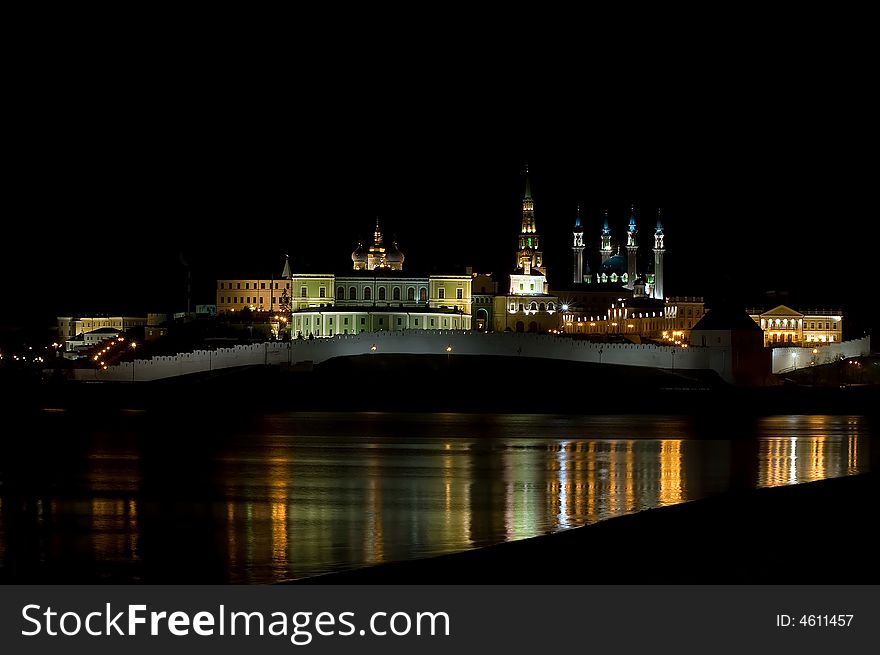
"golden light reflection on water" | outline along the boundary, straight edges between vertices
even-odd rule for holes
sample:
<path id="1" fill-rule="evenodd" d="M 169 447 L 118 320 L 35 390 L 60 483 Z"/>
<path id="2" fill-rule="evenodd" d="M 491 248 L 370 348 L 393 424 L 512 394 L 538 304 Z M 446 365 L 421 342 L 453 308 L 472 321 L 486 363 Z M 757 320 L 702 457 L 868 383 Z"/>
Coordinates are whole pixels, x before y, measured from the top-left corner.
<path id="1" fill-rule="evenodd" d="M 91 501 L 92 547 L 96 559 L 106 561 L 135 561 L 139 560 L 138 547 L 138 526 L 137 503 L 135 499 L 116 499 L 96 498 Z M 57 511 L 61 509 L 56 503 L 52 510 Z"/>
<path id="2" fill-rule="evenodd" d="M 860 419 L 851 417 L 819 416 L 802 416 L 798 417 L 770 417 L 764 420 L 764 427 L 770 432 L 778 432 L 779 436 L 767 436 L 759 440 L 757 486 L 768 487 L 807 482 L 859 473 L 867 466 L 867 459 L 861 460 L 860 447 L 865 449 L 869 442 L 859 431 Z"/>
<path id="3" fill-rule="evenodd" d="M 685 423 L 667 419 L 660 426 L 628 416 L 601 424 L 548 429 L 544 418 L 532 417 L 515 421 L 497 417 L 501 433 L 481 438 L 483 425 L 457 428 L 459 435 L 435 436 L 435 424 L 378 439 L 349 434 L 318 437 L 279 434 L 251 435 L 211 457 L 212 472 L 177 502 L 199 529 L 194 534 L 212 534 L 204 544 L 206 561 L 222 561 L 223 582 L 268 582 L 368 564 L 456 551 L 571 528 L 627 513 L 683 502 L 738 486 L 775 486 L 863 472 L 869 465 L 869 436 L 864 419 L 853 417 L 771 417 L 760 419 L 750 434 L 735 440 L 694 437 Z M 140 493 L 162 484 L 154 479 L 164 469 L 144 468 L 136 450 L 127 447 L 119 454 L 104 442 L 85 457 L 81 469 L 86 491 L 78 497 L 35 497 L 12 505 L 0 496 L 0 566 L 9 566 L 12 517 L 51 536 L 34 556 L 51 562 L 87 544 L 89 558 L 103 562 L 139 562 L 143 526 L 157 526 L 157 503 L 140 503 Z M 174 535 L 152 532 L 152 538 L 173 539 Z"/>

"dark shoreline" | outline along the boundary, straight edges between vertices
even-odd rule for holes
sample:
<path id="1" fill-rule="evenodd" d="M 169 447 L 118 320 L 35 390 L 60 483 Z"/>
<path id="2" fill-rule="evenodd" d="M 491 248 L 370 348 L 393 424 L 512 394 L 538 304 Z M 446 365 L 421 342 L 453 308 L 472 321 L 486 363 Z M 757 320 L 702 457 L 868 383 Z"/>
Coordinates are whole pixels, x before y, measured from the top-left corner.
<path id="1" fill-rule="evenodd" d="M 296 584 L 880 584 L 880 562 L 874 528 L 880 494 L 876 473 L 870 473 L 782 487 L 736 491 L 664 508 L 653 509 L 554 534 L 437 557 L 384 564 L 292 581 Z"/>
<path id="2" fill-rule="evenodd" d="M 785 384 L 761 387 L 734 387 L 726 384 L 712 371 L 680 371 L 521 358 L 471 356 L 463 357 L 386 355 L 339 358 L 314 367 L 306 364 L 290 369 L 259 367 L 228 369 L 151 382 L 113 383 L 55 381 L 6 385 L 9 392 L 0 402 L 10 409 L 159 409 L 184 412 L 226 406 L 226 399 L 246 391 L 249 401 L 241 406 L 248 412 L 311 411 L 432 411 L 594 414 L 864 414 L 879 411 L 880 385 L 852 386 L 812 386 Z M 524 386 L 529 393 L 511 393 Z"/>

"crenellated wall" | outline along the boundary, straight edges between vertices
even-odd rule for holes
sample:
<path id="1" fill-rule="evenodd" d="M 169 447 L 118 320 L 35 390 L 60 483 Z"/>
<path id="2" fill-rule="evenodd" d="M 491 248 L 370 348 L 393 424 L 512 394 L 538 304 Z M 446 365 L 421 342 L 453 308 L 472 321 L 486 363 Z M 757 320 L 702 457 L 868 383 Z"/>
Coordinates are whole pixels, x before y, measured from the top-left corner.
<path id="1" fill-rule="evenodd" d="M 517 356 L 672 369 L 700 369 L 715 368 L 724 378 L 723 364 L 725 358 L 712 353 L 710 348 L 691 348 L 665 347 L 643 344 L 602 344 L 551 336 L 522 333 L 482 333 L 470 331 L 392 331 L 337 336 L 332 338 L 273 342 L 197 351 L 171 356 L 160 356 L 123 363 L 104 370 L 92 369 L 74 369 L 74 375 L 77 380 L 146 381 L 239 366 L 290 364 L 301 362 L 319 363 L 334 357 L 368 354 L 374 352 L 388 354 L 435 354 Z"/>
<path id="2" fill-rule="evenodd" d="M 781 347 L 773 348 L 772 357 L 772 373 L 779 373 L 816 365 L 827 364 L 842 359 L 869 355 L 871 350 L 870 337 L 866 336 L 860 339 L 811 347 Z"/>
<path id="3" fill-rule="evenodd" d="M 239 366 L 293 364 L 300 362 L 319 363 L 335 357 L 368 354 L 374 352 L 388 354 L 439 354 L 460 355 L 520 356 L 560 360 L 684 370 L 711 369 L 730 382 L 730 347 L 691 347 L 686 349 L 645 344 L 613 344 L 574 340 L 555 336 L 505 332 L 485 333 L 470 331 L 431 331 L 413 330 L 374 332 L 320 339 L 302 339 L 289 342 L 272 342 L 182 353 L 174 356 L 160 356 L 123 363 L 106 369 L 73 369 L 74 378 L 80 380 L 125 381 L 147 381 Z M 841 358 L 870 354 L 870 337 L 818 347 L 815 355 L 812 348 L 773 348 L 773 373 L 811 366 L 813 360 L 818 364 L 829 363 Z"/>

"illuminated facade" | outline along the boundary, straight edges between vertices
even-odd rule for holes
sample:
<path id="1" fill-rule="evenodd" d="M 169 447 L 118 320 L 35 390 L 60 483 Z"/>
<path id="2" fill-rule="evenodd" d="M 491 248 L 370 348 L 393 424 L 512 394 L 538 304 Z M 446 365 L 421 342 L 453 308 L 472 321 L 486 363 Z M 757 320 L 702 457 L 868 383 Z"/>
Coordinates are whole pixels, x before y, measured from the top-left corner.
<path id="1" fill-rule="evenodd" d="M 108 334 L 113 333 L 114 338 L 120 333 L 138 326 L 152 325 L 156 323 L 147 317 L 116 316 L 100 317 L 86 317 L 64 316 L 57 318 L 57 332 L 59 340 L 65 342 L 65 351 L 74 352 L 89 347 L 95 343 L 105 339 L 98 337 L 98 330 L 106 330 Z M 165 315 L 151 315 L 160 316 L 165 319 Z M 89 334 L 95 332 L 94 336 Z"/>
<path id="2" fill-rule="evenodd" d="M 352 271 L 345 274 L 321 273 L 294 273 L 287 259 L 279 279 L 261 280 L 219 280 L 217 290 L 217 310 L 220 314 L 245 310 L 264 313 L 277 336 L 288 324 L 294 337 L 331 337 L 336 335 L 389 330 L 471 329 L 472 274 L 417 276 L 403 273 L 404 257 L 395 244 L 387 249 L 377 220 L 373 245 L 368 249 L 360 245 L 352 254 Z"/>
<path id="3" fill-rule="evenodd" d="M 276 312 L 280 310 L 282 297 L 285 293 L 289 296 L 290 284 L 289 279 L 235 279 L 217 280 L 216 303 L 218 313 L 241 311 L 248 309 L 252 311 L 263 312 Z"/>
<path id="4" fill-rule="evenodd" d="M 559 302 L 557 297 L 549 293 L 542 253 L 540 249 L 540 239 L 536 225 L 534 207 L 527 171 L 526 178 L 521 227 L 516 258 L 516 269 L 510 276 L 509 293 L 495 298 L 493 310 L 493 326 L 495 331 L 538 332 L 546 332 L 557 328 L 559 324 Z"/>
<path id="5" fill-rule="evenodd" d="M 842 342 L 843 318 L 841 311 L 821 310 L 808 313 L 799 312 L 784 305 L 780 305 L 767 311 L 749 310 L 749 315 L 764 332 L 764 345 L 768 347 L 779 346 L 808 346 Z"/>
<path id="6" fill-rule="evenodd" d="M 471 329 L 471 275 L 461 275 L 416 277 L 377 268 L 372 271 L 362 270 L 349 275 L 319 274 L 293 274 L 291 281 L 294 294 L 292 300 L 292 335 L 297 336 L 329 337 L 338 334 L 355 334 L 382 330 L 433 329 Z"/>
<path id="7" fill-rule="evenodd" d="M 608 298 L 608 307 L 599 313 L 591 314 L 584 313 L 567 304 L 563 305 L 561 330 L 565 333 L 576 334 L 611 335 L 622 335 L 628 339 L 637 341 L 643 339 L 681 343 L 687 343 L 691 329 L 705 313 L 704 304 L 702 297 L 668 297 L 661 301 L 643 296 L 636 295 L 628 298 L 620 297 L 613 299 Z"/>

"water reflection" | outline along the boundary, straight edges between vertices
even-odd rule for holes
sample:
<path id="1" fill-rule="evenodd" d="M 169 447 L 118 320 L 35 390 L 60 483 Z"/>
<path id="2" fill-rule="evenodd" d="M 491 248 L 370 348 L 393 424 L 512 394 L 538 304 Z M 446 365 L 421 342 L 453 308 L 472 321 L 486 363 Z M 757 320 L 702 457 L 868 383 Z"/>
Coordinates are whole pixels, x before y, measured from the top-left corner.
<path id="1" fill-rule="evenodd" d="M 141 580 L 268 582 L 379 562 L 444 553 L 566 529 L 623 514 L 699 498 L 737 486 L 775 486 L 857 473 L 868 469 L 869 427 L 860 417 L 790 416 L 758 419 L 738 439 L 718 439 L 686 417 L 584 417 L 429 415 L 297 415 L 267 417 L 248 429 L 216 435 L 211 447 L 152 444 L 152 424 L 127 426 L 122 432 L 82 432 L 83 448 L 60 465 L 48 458 L 36 483 L 0 461 L 0 579 L 35 579 L 47 569 L 72 570 L 85 563 L 90 576 L 106 579 Z"/>
<path id="2" fill-rule="evenodd" d="M 858 418 L 833 416 L 789 416 L 785 417 L 769 417 L 762 420 L 762 429 L 771 434 L 776 433 L 780 436 L 768 436 L 761 439 L 758 454 L 758 473 L 757 486 L 766 487 L 806 482 L 858 473 L 867 462 L 859 463 L 859 427 L 862 423 Z"/>

